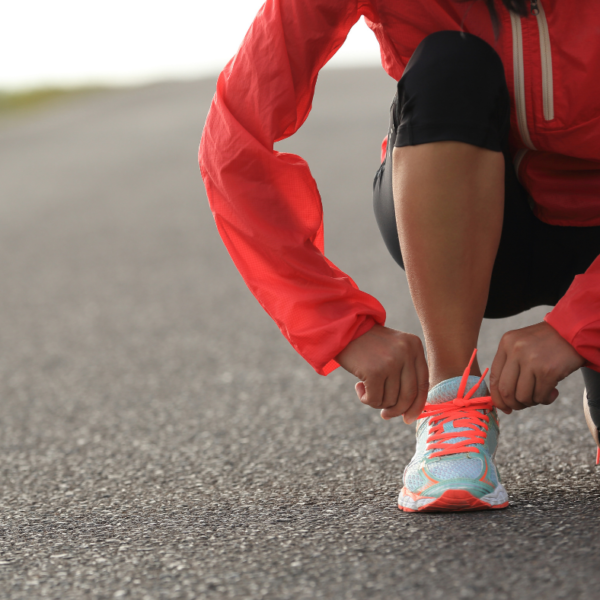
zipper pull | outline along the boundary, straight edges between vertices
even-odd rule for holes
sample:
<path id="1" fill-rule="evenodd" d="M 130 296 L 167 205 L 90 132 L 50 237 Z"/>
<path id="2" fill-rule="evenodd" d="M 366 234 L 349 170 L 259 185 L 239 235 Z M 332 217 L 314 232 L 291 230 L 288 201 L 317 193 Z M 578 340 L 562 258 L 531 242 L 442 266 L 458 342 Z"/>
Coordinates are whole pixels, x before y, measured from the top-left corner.
<path id="1" fill-rule="evenodd" d="M 537 0 L 530 0 L 531 7 L 531 11 L 534 16 L 537 16 L 539 13 L 538 3 Z"/>

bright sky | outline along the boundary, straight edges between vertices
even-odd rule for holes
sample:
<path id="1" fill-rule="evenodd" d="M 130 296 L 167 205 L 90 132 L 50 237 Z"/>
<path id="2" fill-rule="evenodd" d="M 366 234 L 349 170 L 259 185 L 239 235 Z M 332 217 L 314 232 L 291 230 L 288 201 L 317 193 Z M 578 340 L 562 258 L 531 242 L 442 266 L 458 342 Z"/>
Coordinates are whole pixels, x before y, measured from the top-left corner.
<path id="1" fill-rule="evenodd" d="M 14 0 L 2 6 L 0 24 L 0 89 L 13 90 L 53 85 L 62 86 L 93 84 L 132 84 L 167 78 L 195 77 L 219 72 L 235 52 L 254 16 L 265 0 L 104 0 L 100 3 L 84 0 Z M 374 35 L 361 20 L 352 31 L 345 45 L 331 62 L 330 66 L 345 66 L 379 63 L 379 50 Z"/>

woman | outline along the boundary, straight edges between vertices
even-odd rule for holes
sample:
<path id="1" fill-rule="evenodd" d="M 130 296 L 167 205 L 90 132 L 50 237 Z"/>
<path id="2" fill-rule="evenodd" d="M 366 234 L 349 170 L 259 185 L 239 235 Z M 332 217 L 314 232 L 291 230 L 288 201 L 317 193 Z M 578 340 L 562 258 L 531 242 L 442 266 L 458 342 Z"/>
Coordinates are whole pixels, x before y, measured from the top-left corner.
<path id="1" fill-rule="evenodd" d="M 297 351 L 323 376 L 340 365 L 360 379 L 356 389 L 361 402 L 378 409 L 386 419 L 402 415 L 407 423 L 417 422 L 417 452 L 406 470 L 398 507 L 408 511 L 489 509 L 509 505 L 493 461 L 499 433 L 495 407 L 506 412 L 555 401 L 557 382 L 583 366 L 592 418 L 600 406 L 600 151 L 600 12 L 594 2 L 487 0 L 467 4 L 449 0 L 268 0 L 257 16 L 238 53 L 221 74 L 200 147 L 201 168 L 217 227 L 245 282 Z M 379 41 L 385 71 L 400 83 L 392 107 L 384 161 L 374 181 L 374 208 L 386 245 L 407 274 L 410 292 L 424 331 L 428 364 L 419 338 L 385 327 L 385 309 L 323 255 L 322 211 L 318 191 L 305 162 L 297 156 L 273 152 L 273 143 L 293 134 L 308 116 L 318 72 L 337 50 L 359 17 L 363 15 Z M 473 354 L 483 317 L 505 317 L 542 304 L 555 305 L 543 322 L 504 335 L 492 365 L 489 393 Z"/>

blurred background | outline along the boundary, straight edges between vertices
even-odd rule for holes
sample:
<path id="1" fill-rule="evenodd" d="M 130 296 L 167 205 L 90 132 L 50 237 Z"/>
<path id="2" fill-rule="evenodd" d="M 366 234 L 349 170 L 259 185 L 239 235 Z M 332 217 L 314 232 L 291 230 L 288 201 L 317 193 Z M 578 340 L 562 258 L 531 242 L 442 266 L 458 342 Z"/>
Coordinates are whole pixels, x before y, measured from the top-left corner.
<path id="1" fill-rule="evenodd" d="M 0 90 L 5 91 L 20 91 L 43 87 L 87 86 L 146 83 L 158 80 L 207 76 L 217 74 L 234 54 L 251 22 L 263 2 L 259 0 L 171 0 L 167 2 L 156 0 L 106 0 L 102 3 L 73 0 L 24 0 L 4 4 L 0 40 Z M 378 46 L 372 33 L 362 20 L 353 30 L 345 45 L 331 63 L 333 67 L 378 64 Z"/>

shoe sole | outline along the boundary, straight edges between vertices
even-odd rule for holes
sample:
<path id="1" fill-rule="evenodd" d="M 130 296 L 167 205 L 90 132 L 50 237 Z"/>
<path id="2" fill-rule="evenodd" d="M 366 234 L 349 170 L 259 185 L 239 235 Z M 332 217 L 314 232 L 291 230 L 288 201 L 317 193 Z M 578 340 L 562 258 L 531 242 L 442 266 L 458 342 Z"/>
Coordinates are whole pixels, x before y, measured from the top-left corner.
<path id="1" fill-rule="evenodd" d="M 597 447 L 598 447 L 596 459 L 596 465 L 600 464 L 600 432 L 597 427 L 592 418 L 591 415 L 587 398 L 587 391 L 588 390 L 584 389 L 583 398 L 583 404 L 585 420 L 589 430 L 592 436 Z"/>
<path id="2" fill-rule="evenodd" d="M 586 422 L 589 430 L 593 438 L 596 445 L 600 447 L 600 438 L 598 429 L 591 416 L 587 399 L 587 390 L 584 389 L 583 400 L 584 413 Z"/>
<path id="3" fill-rule="evenodd" d="M 405 512 L 460 512 L 499 509 L 505 508 L 509 506 L 509 502 L 507 493 L 504 487 L 500 483 L 495 490 L 490 494 L 481 498 L 476 497 L 466 490 L 448 490 L 442 494 L 439 498 L 431 498 L 423 497 L 416 499 L 411 498 L 406 492 L 406 488 L 403 488 L 400 494 L 398 504 L 398 508 Z"/>

